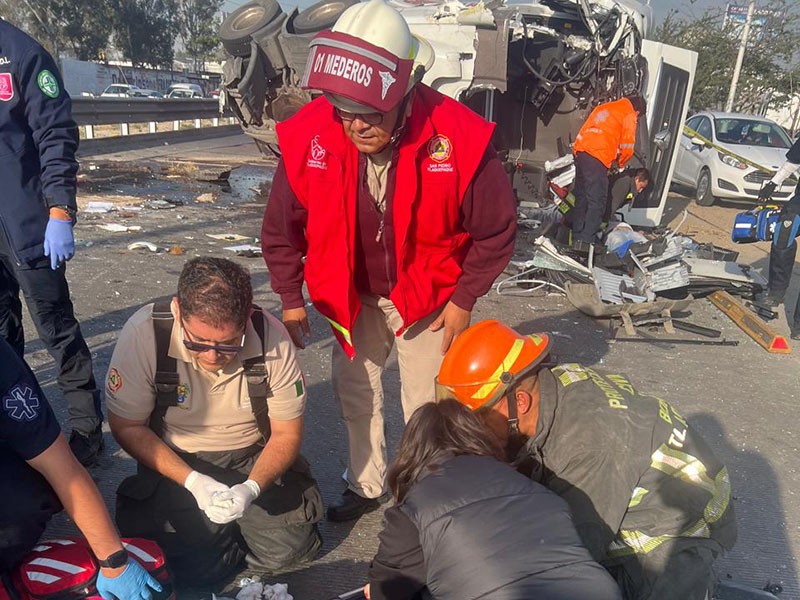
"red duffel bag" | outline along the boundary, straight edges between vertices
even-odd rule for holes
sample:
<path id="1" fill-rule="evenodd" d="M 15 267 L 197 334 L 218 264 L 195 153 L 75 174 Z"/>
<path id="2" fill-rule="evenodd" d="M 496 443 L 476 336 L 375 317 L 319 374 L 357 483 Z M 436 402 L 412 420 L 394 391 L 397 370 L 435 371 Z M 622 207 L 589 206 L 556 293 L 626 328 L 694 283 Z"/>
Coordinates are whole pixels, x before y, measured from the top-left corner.
<path id="1" fill-rule="evenodd" d="M 95 586 L 98 570 L 97 562 L 84 538 L 64 538 L 40 542 L 12 573 L 10 583 L 14 589 L 0 589 L 0 600 L 55 600 L 100 599 Z M 160 547 L 154 541 L 138 538 L 123 538 L 122 541 L 131 559 L 140 563 L 162 586 L 162 593 L 152 592 L 154 600 L 174 600 L 175 596 L 172 584 L 172 578 Z"/>

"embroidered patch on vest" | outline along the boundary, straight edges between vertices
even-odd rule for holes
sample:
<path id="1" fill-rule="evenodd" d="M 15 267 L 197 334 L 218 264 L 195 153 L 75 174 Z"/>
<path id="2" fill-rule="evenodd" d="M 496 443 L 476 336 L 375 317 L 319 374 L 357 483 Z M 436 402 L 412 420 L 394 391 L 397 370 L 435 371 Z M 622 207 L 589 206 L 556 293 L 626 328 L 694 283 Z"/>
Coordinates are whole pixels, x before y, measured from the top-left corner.
<path id="1" fill-rule="evenodd" d="M 427 171 L 431 173 L 452 173 L 454 170 L 453 162 L 450 160 L 452 155 L 452 144 L 448 137 L 440 134 L 433 137 L 429 142 L 427 148 L 430 161 L 427 166 Z"/>
<path id="2" fill-rule="evenodd" d="M 7 102 L 14 98 L 14 94 L 13 79 L 11 73 L 0 73 L 0 101 Z"/>
<path id="3" fill-rule="evenodd" d="M 60 91 L 58 83 L 54 75 L 49 70 L 45 69 L 40 71 L 37 77 L 37 82 L 38 86 L 44 95 L 54 99 L 59 95 Z"/>
<path id="4" fill-rule="evenodd" d="M 327 169 L 327 162 L 325 159 L 327 152 L 320 144 L 318 140 L 319 134 L 312 139 L 310 148 L 309 157 L 307 161 L 307 166 L 324 170 Z"/>

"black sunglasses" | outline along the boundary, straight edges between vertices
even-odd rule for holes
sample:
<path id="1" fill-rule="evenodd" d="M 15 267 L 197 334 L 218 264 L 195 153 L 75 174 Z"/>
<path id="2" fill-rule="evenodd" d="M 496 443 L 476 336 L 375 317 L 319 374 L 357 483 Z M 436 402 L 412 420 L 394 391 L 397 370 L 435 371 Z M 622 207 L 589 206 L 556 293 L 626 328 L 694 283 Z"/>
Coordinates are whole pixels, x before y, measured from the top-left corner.
<path id="1" fill-rule="evenodd" d="M 335 109 L 336 113 L 341 120 L 346 122 L 350 122 L 358 119 L 369 125 L 378 125 L 382 123 L 384 114 L 379 112 L 367 113 L 354 113 L 343 110 L 337 107 Z"/>
<path id="2" fill-rule="evenodd" d="M 181 325 L 183 344 L 186 349 L 193 352 L 200 353 L 212 351 L 222 354 L 235 354 L 243 350 L 245 335 L 243 332 L 240 345 L 219 345 L 197 342 L 187 338 L 187 334 L 191 334 L 181 318 Z"/>

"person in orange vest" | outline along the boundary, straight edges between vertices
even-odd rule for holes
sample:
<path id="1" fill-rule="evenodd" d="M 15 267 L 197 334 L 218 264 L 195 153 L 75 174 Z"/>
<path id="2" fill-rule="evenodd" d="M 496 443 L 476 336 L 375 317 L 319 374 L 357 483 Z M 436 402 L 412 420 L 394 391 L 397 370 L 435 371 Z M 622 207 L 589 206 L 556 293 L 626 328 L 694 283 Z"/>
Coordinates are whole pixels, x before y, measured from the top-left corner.
<path id="1" fill-rule="evenodd" d="M 403 411 L 406 421 L 419 405 L 434 400 L 434 379 L 443 355 L 454 338 L 468 326 L 475 300 L 486 293 L 512 257 L 516 228 L 515 201 L 510 181 L 490 141 L 494 126 L 468 108 L 419 82 L 435 58 L 431 45 L 412 34 L 400 13 L 382 0 L 371 0 L 348 7 L 330 31 L 321 32 L 312 39 L 303 86 L 325 93 L 276 127 L 282 157 L 275 174 L 262 228 L 262 247 L 274 290 L 281 296 L 284 322 L 296 345 L 303 348 L 310 331 L 303 293 L 304 280 L 313 305 L 328 320 L 336 340 L 332 358 L 333 384 L 348 432 L 349 458 L 344 476 L 347 487 L 340 501 L 328 507 L 329 520 L 349 521 L 378 508 L 387 497 L 382 374 L 392 348 L 397 346 Z"/>
<path id="2" fill-rule="evenodd" d="M 620 171 L 634 155 L 639 117 L 645 115 L 647 105 L 640 95 L 600 104 L 594 109 L 579 131 L 573 146 L 576 173 L 575 182 L 576 205 L 571 217 L 572 241 L 592 242 L 600 228 L 603 217 L 606 212 L 609 189 L 609 174 Z"/>

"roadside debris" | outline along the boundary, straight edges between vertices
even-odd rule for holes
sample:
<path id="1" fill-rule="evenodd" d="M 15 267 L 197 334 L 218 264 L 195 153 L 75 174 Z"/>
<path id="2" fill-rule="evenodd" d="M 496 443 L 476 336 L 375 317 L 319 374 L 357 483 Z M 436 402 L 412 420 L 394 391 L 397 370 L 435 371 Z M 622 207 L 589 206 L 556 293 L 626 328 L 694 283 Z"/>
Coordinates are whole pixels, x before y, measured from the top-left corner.
<path id="1" fill-rule="evenodd" d="M 158 252 L 158 247 L 154 244 L 150 242 L 144 241 L 139 241 L 129 244 L 127 247 L 128 250 L 145 249 L 149 250 L 151 252 Z"/>
<path id="2" fill-rule="evenodd" d="M 142 203 L 142 207 L 154 210 L 172 209 L 184 205 L 183 201 L 175 199 L 148 199 Z"/>
<path id="3" fill-rule="evenodd" d="M 195 199 L 194 198 L 195 202 L 202 203 L 213 203 L 217 201 L 216 194 L 209 192 L 198 195 Z"/>
<path id="4" fill-rule="evenodd" d="M 184 250 L 181 245 L 175 244 L 166 252 L 169 254 L 175 256 L 179 256 L 184 254 Z"/>
<path id="5" fill-rule="evenodd" d="M 81 209 L 81 212 L 88 214 L 101 214 L 110 212 L 114 210 L 114 205 L 112 202 L 98 201 L 89 201 L 85 207 Z"/>
<path id="6" fill-rule="evenodd" d="M 251 240 L 253 238 L 236 233 L 230 234 L 220 233 L 218 234 L 205 234 L 209 237 L 217 240 L 234 242 L 247 240 Z"/>
<path id="7" fill-rule="evenodd" d="M 129 226 L 116 223 L 109 223 L 107 224 L 98 224 L 97 227 L 103 230 L 115 233 L 132 232 L 137 232 L 142 230 L 142 226 L 134 225 Z"/>
<path id="8" fill-rule="evenodd" d="M 238 245 L 226 247 L 223 249 L 225 250 L 234 252 L 237 256 L 240 256 L 252 258 L 257 257 L 261 257 L 262 255 L 261 247 L 256 245 L 248 244 L 241 244 L 243 245 Z"/>
<path id="9" fill-rule="evenodd" d="M 716 307 L 730 318 L 735 324 L 769 352 L 785 354 L 791 353 L 791 348 L 786 338 L 772 329 L 760 318 L 741 304 L 728 293 L 721 290 L 713 293 L 708 298 Z"/>

